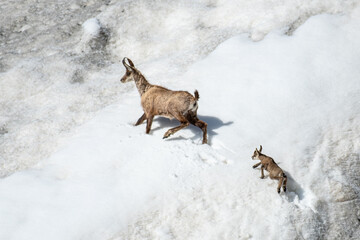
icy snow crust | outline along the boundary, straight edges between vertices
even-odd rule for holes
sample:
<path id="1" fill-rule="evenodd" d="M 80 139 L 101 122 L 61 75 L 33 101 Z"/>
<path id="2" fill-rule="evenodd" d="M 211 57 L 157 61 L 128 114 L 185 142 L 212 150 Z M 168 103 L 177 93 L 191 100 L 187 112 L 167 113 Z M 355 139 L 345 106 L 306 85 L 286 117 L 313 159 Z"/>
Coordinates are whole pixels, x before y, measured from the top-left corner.
<path id="1" fill-rule="evenodd" d="M 360 239 L 360 198 L 360 115 L 359 101 L 360 53 L 360 9 L 353 6 L 351 1 L 302 1 L 301 5 L 291 1 L 199 1 L 195 3 L 155 1 L 127 1 L 99 6 L 90 1 L 78 17 L 85 17 L 64 43 L 51 43 L 34 52 L 14 54 L 2 50 L 4 71 L 0 76 L 1 90 L 1 173 L 5 177 L 0 180 L 0 239 Z M 154 121 L 151 134 L 145 135 L 145 124 L 134 128 L 133 123 L 142 115 L 138 94 L 133 83 L 121 84 L 119 80 L 125 69 L 117 62 L 124 56 L 130 57 L 150 81 L 173 89 L 200 90 L 199 117 L 209 124 L 209 145 L 201 145 L 201 130 L 190 127 L 165 140 L 161 138 L 168 128 L 178 125 L 177 121 L 158 118 Z M 260 143 L 264 146 L 263 152 L 273 157 L 289 176 L 288 193 L 277 195 L 275 181 L 260 178 L 260 171 L 252 169 L 251 153 Z M 307 17 L 322 12 L 342 12 L 346 15 L 318 15 L 301 24 Z M 68 11 L 79 11 L 85 6 L 69 3 Z M 224 39 L 235 36 L 219 45 Z M 13 43 L 7 41 L 9 50 Z M 31 29 L 23 26 L 24 31 Z"/>

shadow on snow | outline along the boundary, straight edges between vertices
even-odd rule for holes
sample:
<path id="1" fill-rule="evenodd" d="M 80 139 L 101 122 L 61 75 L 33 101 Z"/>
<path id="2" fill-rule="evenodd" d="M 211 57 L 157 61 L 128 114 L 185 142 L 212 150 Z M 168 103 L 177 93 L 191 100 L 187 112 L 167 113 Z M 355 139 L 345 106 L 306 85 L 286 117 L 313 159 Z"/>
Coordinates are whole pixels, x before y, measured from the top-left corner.
<path id="1" fill-rule="evenodd" d="M 220 119 L 216 117 L 210 116 L 206 116 L 198 115 L 198 118 L 208 124 L 207 128 L 208 138 L 208 144 L 211 144 L 212 137 L 218 134 L 215 130 L 220 128 L 224 126 L 227 126 L 233 124 L 233 121 L 224 122 Z M 151 131 L 157 131 L 157 130 L 166 128 L 166 131 L 164 133 L 169 129 L 180 125 L 179 121 L 175 119 L 170 120 L 170 119 L 164 117 L 160 117 L 160 116 L 153 120 L 161 125 L 155 128 L 151 129 Z M 190 129 L 194 134 L 194 136 L 190 139 L 194 140 L 198 138 L 200 135 L 202 140 L 202 130 L 199 128 L 193 125 L 189 125 L 186 129 Z M 169 141 L 175 141 L 173 140 L 185 139 L 181 136 L 177 137 L 175 132 L 175 136 L 171 136 L 166 140 Z"/>

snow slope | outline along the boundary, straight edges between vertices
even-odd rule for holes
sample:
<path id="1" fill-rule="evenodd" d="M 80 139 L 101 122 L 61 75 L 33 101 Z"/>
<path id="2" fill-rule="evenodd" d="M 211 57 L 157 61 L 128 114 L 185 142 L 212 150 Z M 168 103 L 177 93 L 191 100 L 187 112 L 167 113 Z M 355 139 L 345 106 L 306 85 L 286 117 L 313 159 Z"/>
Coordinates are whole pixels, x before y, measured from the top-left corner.
<path id="1" fill-rule="evenodd" d="M 359 215 L 360 211 L 359 190 L 359 146 L 359 115 L 360 111 L 359 102 L 360 84 L 358 31 L 359 15 L 358 9 L 351 18 L 322 15 L 311 18 L 290 37 L 275 32 L 268 35 L 263 41 L 255 43 L 242 36 L 231 39 L 222 44 L 204 60 L 192 66 L 182 79 L 188 79 L 190 86 L 198 86 L 202 98 L 199 111 L 213 128 L 210 134 L 212 154 L 201 148 L 193 154 L 190 148 L 185 150 L 193 162 L 205 162 L 203 166 L 194 167 L 196 175 L 191 180 L 185 175 L 187 191 L 180 190 L 162 203 L 158 209 L 150 209 L 147 214 L 139 216 L 118 239 L 280 239 L 357 239 L 359 235 Z M 264 147 L 264 152 L 274 157 L 291 177 L 287 195 L 277 196 L 275 182 L 259 179 L 260 173 L 252 170 L 251 153 L 261 143 Z M 192 138 L 192 133 L 178 133 L 184 139 Z M 174 157 L 179 154 L 173 150 Z"/>
<path id="2" fill-rule="evenodd" d="M 190 52 L 187 59 L 173 69 L 168 68 L 178 61 L 175 56 L 186 56 L 184 49 L 173 50 L 163 49 L 167 44 L 159 44 L 158 55 L 152 58 L 151 46 L 138 52 L 134 49 L 134 58 L 127 54 L 152 83 L 161 84 L 169 88 L 200 92 L 199 117 L 209 124 L 209 145 L 201 145 L 201 130 L 192 127 L 182 130 L 166 140 L 161 139 L 164 132 L 179 123 L 161 118 L 155 119 L 150 136 L 145 134 L 145 124 L 134 128 L 133 123 L 142 115 L 138 94 L 133 83 L 121 84 L 119 80 L 125 69 L 118 63 L 105 65 L 102 70 L 87 66 L 82 70 L 89 70 L 91 75 L 76 74 L 76 70 L 63 73 L 61 69 L 68 67 L 68 59 L 55 55 L 57 60 L 49 64 L 59 76 L 63 74 L 65 79 L 75 79 L 75 85 L 62 82 L 60 77 L 40 94 L 35 87 L 33 98 L 25 98 L 31 108 L 44 110 L 28 111 L 29 117 L 34 113 L 48 118 L 53 125 L 41 118 L 30 125 L 48 131 L 44 134 L 18 132 L 20 138 L 33 152 L 56 152 L 39 161 L 29 155 L 30 161 L 23 157 L 30 153 L 23 149 L 19 161 L 6 163 L 2 171 L 6 173 L 15 171 L 8 164 L 19 164 L 22 169 L 28 160 L 33 166 L 27 170 L 18 171 L 0 180 L 0 239 L 276 239 L 356 239 L 360 237 L 359 135 L 360 51 L 359 37 L 360 9 L 357 7 L 345 16 L 318 15 L 309 19 L 289 36 L 284 34 L 287 30 L 274 23 L 271 28 L 277 29 L 258 42 L 251 41 L 245 33 L 224 42 L 203 59 L 191 64 L 203 54 L 187 48 Z M 90 54 L 94 49 L 100 49 L 107 36 L 105 23 L 113 24 L 110 16 L 126 3 L 110 5 L 96 20 L 86 21 L 75 52 Z M 259 144 L 263 145 L 263 152 L 273 157 L 289 176 L 288 192 L 279 196 L 276 191 L 276 183 L 268 178 L 260 179 L 260 171 L 252 169 L 251 153 Z M 4 82 L 9 84 L 17 72 L 16 68 L 3 73 Z M 39 136 L 46 149 L 51 146 L 52 150 L 43 150 L 34 143 L 33 135 Z M 125 44 L 120 36 L 118 41 L 107 43 L 116 48 Z M 31 62 L 26 62 L 29 74 L 36 73 Z M 5 133 L 6 144 L 18 143 L 9 139 L 12 133 Z M 135 1 L 128 8 L 134 10 L 143 5 Z M 14 99 L 11 95 L 15 91 L 5 92 L 7 101 Z M 219 42 L 207 45 L 206 54 Z M 220 2 L 213 9 L 229 6 Z M 141 61 L 141 51 L 146 52 L 146 58 Z M 53 134 L 59 145 L 49 140 Z M 167 9 L 153 3 L 152 8 Z M 74 130 L 64 133 L 64 127 Z M 91 106 L 101 98 L 97 106 Z M 98 36 L 93 39 L 86 34 Z M 49 101 L 48 96 L 57 96 Z M 238 33 L 232 29 L 230 35 Z M 81 127 L 73 128 L 85 121 Z"/>
<path id="3" fill-rule="evenodd" d="M 52 1 L 44 0 L 19 0 L 3 2 L 0 6 L 0 176 L 4 177 L 12 173 L 29 167 L 49 156 L 58 148 L 62 138 L 70 134 L 73 129 L 91 119 L 97 111 L 113 103 L 119 102 L 123 92 L 128 90 L 118 84 L 117 80 L 123 69 L 116 64 L 125 56 L 131 57 L 137 63 L 148 64 L 148 69 L 144 69 L 147 76 L 165 83 L 186 71 L 188 66 L 204 57 L 223 41 L 240 33 L 246 33 L 254 40 L 261 40 L 270 30 L 281 29 L 290 34 L 309 17 L 321 13 L 334 13 L 349 14 L 356 4 L 358 0 L 306 0 L 300 1 L 236 0 L 199 0 L 193 1 L 143 0 L 123 1 L 67 0 Z"/>

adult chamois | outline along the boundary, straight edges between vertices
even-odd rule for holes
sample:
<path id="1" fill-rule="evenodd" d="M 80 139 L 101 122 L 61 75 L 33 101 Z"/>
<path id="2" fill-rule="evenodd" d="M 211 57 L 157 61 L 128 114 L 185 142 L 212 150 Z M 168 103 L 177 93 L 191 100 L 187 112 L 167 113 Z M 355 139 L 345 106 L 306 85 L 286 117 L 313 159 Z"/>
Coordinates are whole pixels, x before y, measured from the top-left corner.
<path id="1" fill-rule="evenodd" d="M 190 124 L 192 124 L 200 128 L 203 132 L 203 139 L 202 144 L 207 143 L 207 123 L 198 119 L 197 114 L 199 94 L 195 89 L 194 96 L 185 91 L 173 91 L 160 86 L 150 84 L 137 68 L 136 69 L 133 63 L 130 59 L 125 57 L 122 62 L 126 69 L 125 75 L 121 78 L 121 82 L 125 83 L 129 81 L 135 81 L 136 86 L 141 97 L 141 103 L 144 113 L 138 120 L 135 125 L 136 126 L 141 124 L 147 119 L 146 134 L 150 132 L 151 127 L 154 116 L 158 115 L 166 117 L 171 119 L 175 118 L 180 122 L 180 126 L 175 127 L 170 129 L 164 134 L 163 138 L 166 138 L 178 131 L 186 127 Z M 128 65 L 126 62 L 127 59 Z"/>
<path id="2" fill-rule="evenodd" d="M 286 189 L 287 177 L 284 172 L 275 162 L 272 158 L 261 153 L 262 151 L 262 147 L 261 144 L 259 150 L 256 148 L 253 154 L 252 159 L 255 160 L 260 160 L 261 162 L 254 165 L 253 167 L 254 169 L 260 165 L 261 165 L 261 179 L 265 178 L 264 177 L 264 169 L 268 171 L 271 179 L 275 179 L 279 180 L 278 189 L 277 187 L 277 192 L 280 193 L 280 189 L 282 185 L 283 187 L 283 191 L 286 192 Z"/>

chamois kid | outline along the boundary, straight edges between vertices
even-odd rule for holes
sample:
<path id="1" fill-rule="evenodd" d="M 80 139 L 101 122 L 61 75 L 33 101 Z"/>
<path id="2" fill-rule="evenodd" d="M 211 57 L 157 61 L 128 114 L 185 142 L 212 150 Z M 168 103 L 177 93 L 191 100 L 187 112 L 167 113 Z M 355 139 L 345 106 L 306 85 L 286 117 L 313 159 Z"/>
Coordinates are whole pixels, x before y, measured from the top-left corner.
<path id="1" fill-rule="evenodd" d="M 136 86 L 141 97 L 141 103 L 144 113 L 138 120 L 135 125 L 136 126 L 141 124 L 147 119 L 146 134 L 150 132 L 151 127 L 154 116 L 158 115 L 166 117 L 171 119 L 175 118 L 180 122 L 179 126 L 170 129 L 164 134 L 163 138 L 166 138 L 178 131 L 186 127 L 190 124 L 192 124 L 200 128 L 203 132 L 203 139 L 202 144 L 207 143 L 207 123 L 198 119 L 197 114 L 199 94 L 197 90 L 194 92 L 194 96 L 185 91 L 173 91 L 160 86 L 150 84 L 137 68 L 136 69 L 132 61 L 128 58 L 124 58 L 122 62 L 126 69 L 125 75 L 121 78 L 121 82 L 125 83 L 129 81 L 135 81 Z M 128 63 L 125 63 L 127 59 Z"/>
<path id="2" fill-rule="evenodd" d="M 261 165 L 261 179 L 265 178 L 264 177 L 264 169 L 268 171 L 271 179 L 275 179 L 279 181 L 277 192 L 280 193 L 280 189 L 282 185 L 283 187 L 283 191 L 286 192 L 286 189 L 287 177 L 284 172 L 275 162 L 272 158 L 261 153 L 262 151 L 262 147 L 261 144 L 259 150 L 256 148 L 253 154 L 252 159 L 255 160 L 260 160 L 261 162 L 254 165 L 253 167 L 254 169 L 260 165 Z"/>

